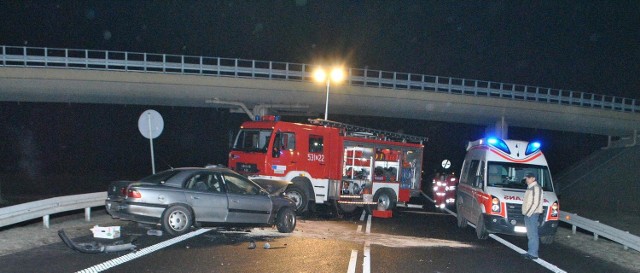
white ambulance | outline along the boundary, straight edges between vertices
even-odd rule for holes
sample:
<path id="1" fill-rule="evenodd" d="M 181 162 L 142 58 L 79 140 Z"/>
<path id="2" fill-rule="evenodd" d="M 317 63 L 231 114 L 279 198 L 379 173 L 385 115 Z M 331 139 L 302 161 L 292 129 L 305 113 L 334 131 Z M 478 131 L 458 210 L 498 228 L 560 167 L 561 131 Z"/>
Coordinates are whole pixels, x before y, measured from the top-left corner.
<path id="1" fill-rule="evenodd" d="M 476 226 L 476 231 L 478 239 L 486 239 L 490 233 L 497 233 L 526 236 L 526 230 L 521 209 L 525 191 L 527 187 L 524 177 L 526 173 L 534 173 L 538 182 L 544 191 L 543 212 L 540 218 L 539 232 L 542 244 L 552 244 L 558 225 L 559 205 L 557 197 L 554 191 L 551 177 L 547 162 L 540 148 L 540 143 L 512 140 L 505 140 L 493 137 L 480 139 L 469 143 L 460 175 L 456 198 L 457 220 L 459 228 L 465 228 L 469 222 Z"/>

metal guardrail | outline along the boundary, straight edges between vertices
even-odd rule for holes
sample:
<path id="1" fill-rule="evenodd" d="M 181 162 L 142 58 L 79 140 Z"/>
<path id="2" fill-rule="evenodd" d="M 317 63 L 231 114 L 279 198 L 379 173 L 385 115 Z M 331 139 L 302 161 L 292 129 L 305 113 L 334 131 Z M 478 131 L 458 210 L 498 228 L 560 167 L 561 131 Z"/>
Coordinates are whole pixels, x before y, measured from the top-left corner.
<path id="1" fill-rule="evenodd" d="M 0 227 L 4 227 L 10 225 L 42 217 L 43 221 L 44 227 L 49 228 L 49 216 L 53 214 L 81 209 L 85 209 L 85 220 L 90 221 L 90 211 L 92 207 L 104 206 L 107 195 L 106 191 L 93 193 L 56 197 L 17 205 L 3 208 L 0 208 Z"/>
<path id="2" fill-rule="evenodd" d="M 306 64 L 211 57 L 112 51 L 77 49 L 1 46 L 0 66 L 43 67 L 102 70 L 111 70 L 136 72 L 190 74 L 245 78 L 297 81 L 312 81 L 312 71 L 319 66 Z M 640 100 L 635 99 L 574 91 L 516 84 L 419 74 L 350 68 L 348 72 L 348 85 L 357 86 L 431 92 L 494 98 L 592 108 L 624 112 L 640 113 Z"/>
<path id="3" fill-rule="evenodd" d="M 572 225 L 572 231 L 574 235 L 578 227 L 594 234 L 594 240 L 597 240 L 599 236 L 604 237 L 620 244 L 626 249 L 631 248 L 640 251 L 640 237 L 629 233 L 628 231 L 623 231 L 601 223 L 600 222 L 591 220 L 573 213 L 571 213 L 560 211 L 560 220 L 569 224 Z"/>

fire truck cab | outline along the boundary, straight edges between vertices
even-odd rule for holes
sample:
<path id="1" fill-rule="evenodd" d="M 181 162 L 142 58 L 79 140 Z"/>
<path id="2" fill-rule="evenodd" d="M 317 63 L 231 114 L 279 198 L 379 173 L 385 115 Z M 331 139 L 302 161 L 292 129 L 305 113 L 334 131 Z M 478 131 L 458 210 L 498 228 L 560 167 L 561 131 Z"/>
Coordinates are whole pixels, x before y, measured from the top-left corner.
<path id="1" fill-rule="evenodd" d="M 540 149 L 540 143 L 512 140 L 505 140 L 493 137 L 480 139 L 469 143 L 460 176 L 456 200 L 458 227 L 465 228 L 469 222 L 476 226 L 476 231 L 478 239 L 486 239 L 490 233 L 497 233 L 526 236 L 526 228 L 524 224 L 524 217 L 521 210 L 525 191 L 527 187 L 524 178 L 525 174 L 532 173 L 537 177 L 537 181 L 544 191 L 543 210 L 541 215 L 539 232 L 542 243 L 548 244 L 552 243 L 558 226 L 559 203 L 553 187 L 551 176 L 546 159 Z"/>
<path id="2" fill-rule="evenodd" d="M 294 123 L 280 121 L 276 118 L 268 116 L 259 120 L 243 122 L 229 156 L 229 167 L 247 176 L 292 181 L 285 193 L 296 202 L 298 213 L 302 213 L 309 209 L 310 204 L 335 204 L 343 211 L 349 212 L 363 206 L 369 210 L 373 209 L 392 210 L 398 201 L 407 202 L 411 196 L 419 194 L 422 160 L 423 138 L 372 129 L 325 120 L 310 120 L 311 124 Z M 399 141 L 391 141 L 391 137 L 403 139 Z M 410 142 L 418 139 L 420 143 Z"/>

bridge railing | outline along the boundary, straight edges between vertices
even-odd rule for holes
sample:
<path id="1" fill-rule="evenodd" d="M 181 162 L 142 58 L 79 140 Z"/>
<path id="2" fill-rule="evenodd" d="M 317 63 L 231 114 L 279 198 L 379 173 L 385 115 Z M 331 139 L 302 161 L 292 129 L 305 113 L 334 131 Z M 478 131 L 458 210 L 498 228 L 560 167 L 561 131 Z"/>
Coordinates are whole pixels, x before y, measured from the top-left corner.
<path id="1" fill-rule="evenodd" d="M 312 81 L 312 71 L 318 66 L 306 64 L 212 57 L 97 50 L 1 46 L 0 66 L 49 67 L 140 72 L 190 74 L 294 81 Z M 624 112 L 640 113 L 640 100 L 628 98 L 567 90 L 517 84 L 418 74 L 354 68 L 348 70 L 348 85 L 401 90 L 408 90 L 494 98 L 581 107 L 585 107 Z"/>

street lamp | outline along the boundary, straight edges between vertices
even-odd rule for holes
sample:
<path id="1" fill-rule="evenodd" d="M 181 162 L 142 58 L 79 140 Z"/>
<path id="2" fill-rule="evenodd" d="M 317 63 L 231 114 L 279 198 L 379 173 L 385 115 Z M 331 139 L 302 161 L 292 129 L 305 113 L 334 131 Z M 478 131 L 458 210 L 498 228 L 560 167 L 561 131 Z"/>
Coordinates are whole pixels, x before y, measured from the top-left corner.
<path id="1" fill-rule="evenodd" d="M 328 112 L 329 98 L 330 86 L 331 82 L 338 83 L 344 80 L 344 73 L 342 67 L 336 67 L 332 68 L 329 76 L 324 69 L 320 66 L 313 74 L 313 78 L 318 82 L 326 82 L 326 93 L 325 114 L 324 119 L 328 121 Z"/>

